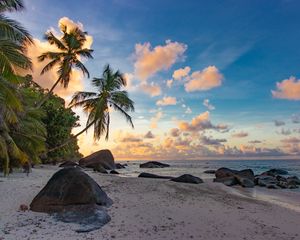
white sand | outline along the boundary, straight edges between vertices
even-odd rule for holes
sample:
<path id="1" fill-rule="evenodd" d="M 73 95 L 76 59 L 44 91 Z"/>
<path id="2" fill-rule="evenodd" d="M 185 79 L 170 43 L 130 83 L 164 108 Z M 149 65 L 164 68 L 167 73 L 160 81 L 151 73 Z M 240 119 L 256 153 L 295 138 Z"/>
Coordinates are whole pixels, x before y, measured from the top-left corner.
<path id="1" fill-rule="evenodd" d="M 113 220 L 101 229 L 87 233 L 77 233 L 73 230 L 77 227 L 72 224 L 57 222 L 47 214 L 35 213 L 30 211 L 22 212 L 18 211 L 20 204 L 29 205 L 34 196 L 38 193 L 57 169 L 53 167 L 40 169 L 34 169 L 32 174 L 28 178 L 23 174 L 15 174 L 7 179 L 0 178 L 0 239 L 24 240 L 29 239 L 106 239 L 120 239 L 124 240 L 149 239 L 181 240 L 190 239 L 196 239 L 215 240 L 219 239 L 238 240 L 254 239 L 275 240 L 300 239 L 300 213 L 294 210 L 264 201 L 259 201 L 252 198 L 234 194 L 235 190 L 220 184 L 210 182 L 197 185 L 171 182 L 167 180 L 155 179 L 125 178 L 113 175 L 102 175 L 88 172 L 107 193 L 114 203 L 107 211 Z"/>

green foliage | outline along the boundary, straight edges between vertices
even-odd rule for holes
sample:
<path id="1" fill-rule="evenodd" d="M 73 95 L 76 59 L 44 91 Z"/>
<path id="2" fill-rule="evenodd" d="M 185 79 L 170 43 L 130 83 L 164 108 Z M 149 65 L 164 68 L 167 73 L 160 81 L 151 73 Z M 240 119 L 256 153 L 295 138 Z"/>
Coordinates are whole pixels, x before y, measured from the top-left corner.
<path id="1" fill-rule="evenodd" d="M 73 127 L 79 126 L 77 122 L 80 118 L 69 108 L 65 108 L 65 103 L 63 99 L 57 96 L 51 95 L 51 97 L 42 105 L 42 109 L 46 112 L 42 122 L 46 125 L 48 135 L 46 141 L 47 147 L 50 149 L 59 144 L 63 143 L 71 137 L 72 137 L 71 132 Z M 51 152 L 47 153 L 47 158 L 42 161 L 46 163 L 49 162 L 57 162 L 67 160 L 78 160 L 81 156 L 78 150 L 79 148 L 76 141 L 72 141 L 65 146 L 61 148 Z"/>
<path id="2" fill-rule="evenodd" d="M 108 64 L 104 69 L 103 73 L 101 78 L 95 78 L 92 80 L 92 84 L 95 88 L 97 92 L 76 92 L 70 104 L 71 107 L 83 107 L 84 112 L 88 113 L 88 118 L 85 130 L 94 125 L 94 137 L 97 141 L 103 134 L 107 140 L 109 136 L 110 118 L 110 112 L 109 107 L 111 107 L 116 111 L 120 113 L 129 123 L 134 128 L 131 116 L 126 112 L 130 111 L 134 111 L 134 103 L 128 96 L 128 92 L 120 89 L 126 85 L 126 81 L 122 73 L 118 71 L 114 72 L 112 68 Z"/>
<path id="3" fill-rule="evenodd" d="M 61 83 L 67 89 L 70 80 L 72 68 L 76 68 L 82 71 L 83 74 L 89 77 L 89 73 L 84 64 L 80 61 L 80 57 L 91 59 L 93 50 L 91 49 L 83 48 L 86 41 L 86 34 L 88 33 L 82 31 L 78 28 L 74 28 L 69 31 L 65 25 L 61 25 L 60 28 L 63 33 L 62 39 L 57 38 L 51 31 L 47 32 L 44 37 L 50 44 L 57 47 L 58 51 L 54 52 L 46 52 L 38 57 L 39 61 L 50 60 L 43 69 L 41 74 L 43 74 L 50 70 L 54 68 L 54 66 L 58 66 L 57 75 L 58 73 L 58 79 L 56 83 L 50 91 L 51 93 L 57 83 Z"/>

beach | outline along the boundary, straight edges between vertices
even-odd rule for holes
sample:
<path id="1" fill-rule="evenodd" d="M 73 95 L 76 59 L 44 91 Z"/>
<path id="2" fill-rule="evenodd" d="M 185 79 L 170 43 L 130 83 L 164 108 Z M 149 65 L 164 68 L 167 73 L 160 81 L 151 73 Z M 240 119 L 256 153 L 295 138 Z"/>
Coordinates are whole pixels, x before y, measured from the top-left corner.
<path id="1" fill-rule="evenodd" d="M 201 184 L 192 184 L 178 183 L 162 179 L 147 179 L 95 173 L 91 171 L 86 171 L 101 187 L 115 203 L 106 210 L 111 217 L 111 221 L 100 229 L 86 233 L 79 233 L 75 232 L 78 226 L 74 224 L 58 222 L 51 215 L 29 211 L 18 211 L 21 204 L 29 205 L 31 201 L 58 168 L 54 166 L 42 166 L 34 169 L 28 177 L 22 173 L 15 173 L 6 178 L 0 178 L 0 188 L 1 192 L 0 199 L 1 204 L 0 213 L 0 239 L 126 239 L 130 240 L 141 239 L 226 239 L 230 240 L 241 239 L 300 239 L 300 230 L 298 226 L 300 221 L 300 214 L 299 209 L 294 209 L 269 201 L 260 200 L 247 193 L 235 188 L 231 188 L 219 183 L 214 183 L 208 179 Z M 278 196 L 286 192 L 279 190 Z"/>

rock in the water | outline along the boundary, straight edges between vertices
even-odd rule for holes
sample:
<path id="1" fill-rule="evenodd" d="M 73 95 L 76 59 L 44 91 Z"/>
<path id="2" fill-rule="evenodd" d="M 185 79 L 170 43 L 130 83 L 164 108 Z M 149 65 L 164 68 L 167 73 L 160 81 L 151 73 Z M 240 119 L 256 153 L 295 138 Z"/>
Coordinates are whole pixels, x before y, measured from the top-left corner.
<path id="1" fill-rule="evenodd" d="M 64 211 L 65 207 L 71 205 L 89 205 L 94 204 L 104 206 L 108 206 L 112 204 L 112 201 L 95 181 L 88 175 L 78 168 L 63 168 L 54 174 L 50 179 L 46 185 L 38 194 L 33 200 L 30 205 L 30 210 L 38 212 L 44 212 L 48 213 Z"/>
<path id="2" fill-rule="evenodd" d="M 267 175 L 271 176 L 282 175 L 287 175 L 288 173 L 288 171 L 281 169 L 269 169 L 271 170 L 262 173 L 261 175 Z"/>
<path id="3" fill-rule="evenodd" d="M 118 174 L 120 173 L 115 170 L 112 170 L 111 169 L 110 174 Z"/>
<path id="4" fill-rule="evenodd" d="M 201 178 L 188 174 L 184 174 L 176 178 L 172 178 L 171 181 L 177 182 L 188 183 L 196 184 L 203 183 L 203 180 Z"/>
<path id="5" fill-rule="evenodd" d="M 228 186 L 232 186 L 238 184 L 239 184 L 244 187 L 254 187 L 255 185 L 254 181 L 255 179 L 253 171 L 250 169 L 245 169 L 240 171 L 234 170 L 227 168 L 220 168 L 215 172 L 215 176 L 216 176 L 215 182 L 221 182 Z"/>
<path id="6" fill-rule="evenodd" d="M 101 150 L 94 153 L 84 158 L 80 159 L 79 164 L 79 165 L 83 167 L 94 168 L 94 167 L 99 165 L 103 167 L 104 169 L 108 170 L 112 170 L 116 168 L 113 155 L 112 154 L 110 150 L 106 149 L 105 150 Z"/>
<path id="7" fill-rule="evenodd" d="M 146 178 L 152 178 L 167 179 L 171 179 L 174 177 L 166 176 L 162 176 L 150 173 L 146 173 L 144 172 L 138 175 L 140 176 L 137 177 Z"/>
<path id="8" fill-rule="evenodd" d="M 216 172 L 216 170 L 205 170 L 204 173 L 209 174 L 215 174 Z"/>
<path id="9" fill-rule="evenodd" d="M 69 160 L 67 161 L 65 161 L 58 166 L 60 167 L 74 167 L 79 166 L 77 163 Z"/>
<path id="10" fill-rule="evenodd" d="M 115 165 L 117 170 L 118 169 L 124 169 L 125 168 L 125 164 L 117 163 Z"/>
<path id="11" fill-rule="evenodd" d="M 66 206 L 64 211 L 62 212 L 58 212 L 53 214 L 55 219 L 68 223 L 72 223 L 77 225 L 75 231 L 79 233 L 85 232 L 89 232 L 100 228 L 110 221 L 110 216 L 109 216 L 104 208 L 98 205 L 78 205 L 74 206 Z"/>
<path id="12" fill-rule="evenodd" d="M 238 184 L 238 183 L 237 179 L 233 176 L 229 176 L 229 177 L 216 178 L 212 181 L 222 183 L 227 186 L 233 186 Z"/>
<path id="13" fill-rule="evenodd" d="M 144 163 L 140 164 L 140 168 L 161 168 L 170 167 L 170 165 L 168 164 L 162 163 L 155 161 L 151 161 Z"/>

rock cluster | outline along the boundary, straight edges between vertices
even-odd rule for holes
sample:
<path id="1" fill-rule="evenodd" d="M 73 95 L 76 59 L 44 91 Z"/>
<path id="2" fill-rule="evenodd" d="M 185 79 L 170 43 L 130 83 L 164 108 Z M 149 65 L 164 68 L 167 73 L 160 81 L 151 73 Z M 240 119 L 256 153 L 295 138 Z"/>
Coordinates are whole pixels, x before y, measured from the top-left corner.
<path id="1" fill-rule="evenodd" d="M 142 168 L 161 168 L 170 167 L 170 165 L 168 164 L 162 163 L 155 161 L 148 161 L 150 162 L 143 163 L 139 165 L 141 169 Z"/>

